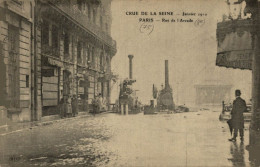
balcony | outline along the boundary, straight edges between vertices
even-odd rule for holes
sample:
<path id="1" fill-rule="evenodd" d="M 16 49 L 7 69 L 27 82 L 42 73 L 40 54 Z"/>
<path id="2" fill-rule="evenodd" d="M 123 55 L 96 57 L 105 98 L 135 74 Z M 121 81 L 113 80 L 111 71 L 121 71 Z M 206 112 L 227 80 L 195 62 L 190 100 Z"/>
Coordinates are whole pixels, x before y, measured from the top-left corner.
<path id="1" fill-rule="evenodd" d="M 52 1 L 48 1 L 55 9 L 62 12 L 63 14 L 63 15 L 67 16 L 74 21 L 78 22 L 76 23 L 82 26 L 86 29 L 91 33 L 96 36 L 114 49 L 116 49 L 116 41 L 112 39 L 112 37 L 105 32 L 98 26 L 90 21 L 87 16 L 82 13 L 79 9 L 75 8 L 69 8 L 71 7 L 66 4 L 60 3 L 53 3 Z"/>

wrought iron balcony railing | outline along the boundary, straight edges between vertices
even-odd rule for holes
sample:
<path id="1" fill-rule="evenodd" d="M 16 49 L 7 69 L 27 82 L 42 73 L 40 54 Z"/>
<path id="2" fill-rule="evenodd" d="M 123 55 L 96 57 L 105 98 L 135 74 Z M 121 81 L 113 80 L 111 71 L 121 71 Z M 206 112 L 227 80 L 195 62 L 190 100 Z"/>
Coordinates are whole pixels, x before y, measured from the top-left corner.
<path id="1" fill-rule="evenodd" d="M 92 33 L 101 39 L 106 43 L 111 46 L 111 47 L 116 48 L 116 41 L 112 39 L 112 37 L 105 32 L 98 26 L 94 23 L 89 20 L 87 16 L 80 11 L 79 9 L 70 7 L 66 4 L 62 3 L 54 3 L 51 1 L 49 1 L 54 7 L 60 10 L 66 15 L 70 17 L 79 24 L 83 26 L 83 27 L 87 29 Z"/>

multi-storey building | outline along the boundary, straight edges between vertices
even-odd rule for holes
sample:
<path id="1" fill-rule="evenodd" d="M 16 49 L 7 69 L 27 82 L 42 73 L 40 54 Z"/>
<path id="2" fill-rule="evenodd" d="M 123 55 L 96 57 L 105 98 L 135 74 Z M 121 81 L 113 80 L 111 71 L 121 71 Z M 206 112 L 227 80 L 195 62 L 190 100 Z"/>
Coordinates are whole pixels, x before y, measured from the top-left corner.
<path id="1" fill-rule="evenodd" d="M 13 65 L 15 67 L 21 67 L 20 82 L 16 82 L 17 76 L 13 76 L 12 84 L 20 84 L 24 86 L 20 88 L 20 96 L 16 90 L 20 86 L 14 85 L 15 89 L 11 89 L 15 95 L 11 92 L 7 92 L 8 96 L 16 96 L 21 99 L 13 98 L 19 103 L 26 103 L 22 100 L 27 100 L 27 113 L 26 117 L 22 116 L 24 112 L 20 110 L 21 105 L 16 107 L 19 110 L 17 115 L 20 120 L 38 120 L 45 116 L 58 114 L 58 106 L 59 102 L 62 98 L 66 100 L 70 96 L 77 95 L 79 104 L 81 110 L 86 111 L 91 110 L 90 104 L 95 95 L 101 94 L 109 106 L 110 100 L 111 63 L 112 58 L 116 52 L 116 42 L 110 37 L 111 17 L 111 12 L 110 10 L 111 0 L 92 0 L 88 1 L 80 0 L 63 0 L 59 1 L 47 0 L 38 0 L 31 2 L 22 2 L 14 0 L 10 1 L 5 1 L 4 4 L 14 3 L 29 4 L 30 10 L 25 10 L 28 14 L 29 19 L 19 19 L 18 26 L 28 26 L 28 28 L 20 27 L 20 33 L 26 30 L 27 34 L 26 39 L 27 45 L 20 41 L 20 46 L 27 46 L 26 52 L 20 48 L 20 52 L 27 55 L 28 57 L 20 56 L 20 61 L 13 61 L 21 66 Z M 9 7 L 3 6 L 3 11 L 9 11 Z M 19 75 L 14 72 L 9 72 L 13 75 Z M 21 60 L 26 61 L 24 65 Z M 21 39 L 26 38 L 20 35 Z M 14 23 L 11 19 L 10 24 Z M 2 20 L 1 25 L 4 25 Z M 2 29 L 7 29 L 6 26 Z"/>
<path id="2" fill-rule="evenodd" d="M 18 120 L 22 121 L 26 120 L 30 120 L 31 112 L 31 75 L 32 65 L 31 67 L 32 45 L 33 21 L 33 15 L 34 1 L 23 1 L 13 0 L 5 1 L 1 0 L 0 3 L 0 71 L 1 76 L 0 81 L 0 103 L 8 108 L 8 116 L 14 120 Z"/>
<path id="3" fill-rule="evenodd" d="M 255 164 L 259 166 L 260 162 L 259 149 L 260 151 L 260 83 L 260 51 L 259 47 L 260 35 L 259 27 L 260 23 L 260 1 L 254 0 L 246 0 L 244 1 L 236 0 L 231 3 L 227 5 L 236 6 L 232 12 L 231 10 L 229 18 L 224 17 L 222 22 L 218 23 L 217 28 L 218 51 L 216 65 L 231 68 L 245 69 L 252 70 L 252 85 L 252 116 L 250 124 L 249 133 L 249 146 L 246 147 L 249 152 L 249 160 Z M 244 6 L 243 10 L 240 6 Z M 237 11 L 241 12 L 236 14 Z"/>

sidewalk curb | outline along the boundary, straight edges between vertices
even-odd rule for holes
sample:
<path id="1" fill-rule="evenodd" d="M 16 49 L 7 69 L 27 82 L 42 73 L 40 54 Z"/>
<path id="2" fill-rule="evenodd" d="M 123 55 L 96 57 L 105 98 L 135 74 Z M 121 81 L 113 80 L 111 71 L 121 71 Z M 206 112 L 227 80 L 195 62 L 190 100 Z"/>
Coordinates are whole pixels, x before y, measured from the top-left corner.
<path id="1" fill-rule="evenodd" d="M 15 133 L 20 132 L 26 130 L 28 130 L 39 127 L 44 126 L 52 125 L 52 124 L 64 121 L 68 121 L 70 120 L 82 118 L 94 116 L 93 114 L 89 113 L 84 113 L 84 112 L 79 115 L 75 117 L 73 117 L 62 119 L 61 118 L 59 119 L 47 121 L 41 122 L 42 121 L 32 122 L 25 123 L 21 129 L 13 130 L 14 131 L 10 130 L 11 131 L 7 130 L 7 132 L 6 132 L 1 133 L 0 131 L 0 137 Z M 108 112 L 104 112 L 97 114 L 94 115 L 96 116 L 101 115 L 109 113 L 111 113 L 111 111 L 106 111 Z M 8 125 L 4 127 L 7 129 L 9 129 Z"/>

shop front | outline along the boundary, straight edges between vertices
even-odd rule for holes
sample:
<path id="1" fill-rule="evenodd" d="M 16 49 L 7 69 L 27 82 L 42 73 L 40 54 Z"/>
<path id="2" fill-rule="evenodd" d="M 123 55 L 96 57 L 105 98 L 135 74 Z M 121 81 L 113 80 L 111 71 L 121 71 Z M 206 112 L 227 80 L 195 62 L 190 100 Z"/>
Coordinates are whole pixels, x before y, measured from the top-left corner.
<path id="1" fill-rule="evenodd" d="M 42 59 L 41 80 L 42 78 L 42 116 L 55 115 L 59 114 L 59 110 L 57 109 L 59 102 L 60 97 L 61 95 L 59 90 L 60 90 L 61 71 L 62 63 L 57 60 L 55 60 L 51 58 L 43 56 Z"/>
<path id="2" fill-rule="evenodd" d="M 78 80 L 77 83 L 78 83 L 77 87 L 77 91 L 78 105 L 79 111 L 87 112 L 89 110 L 89 106 L 88 101 L 89 101 L 88 94 L 90 84 L 89 83 L 89 78 L 87 74 L 85 69 L 81 68 L 78 67 L 78 71 L 77 76 Z"/>

